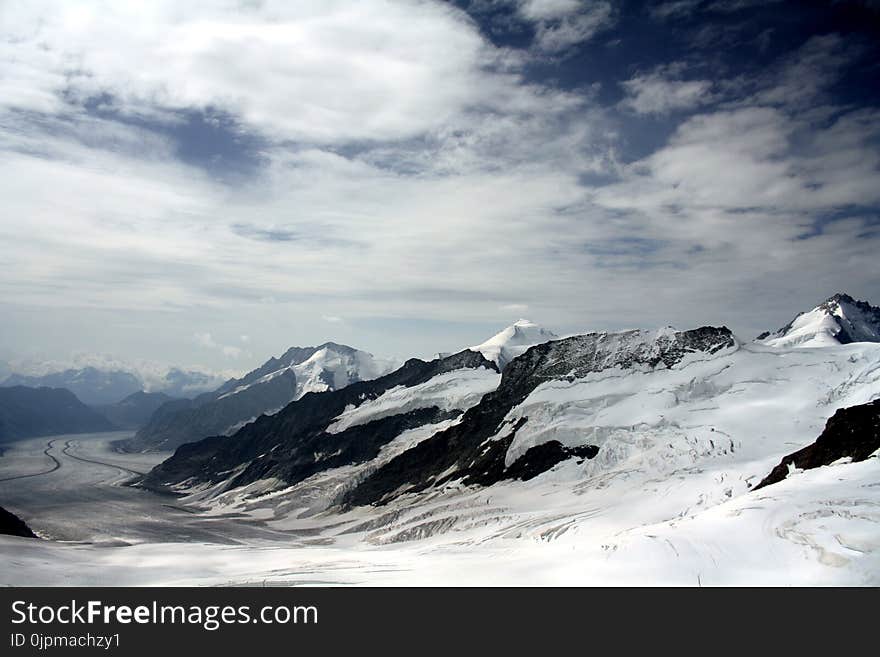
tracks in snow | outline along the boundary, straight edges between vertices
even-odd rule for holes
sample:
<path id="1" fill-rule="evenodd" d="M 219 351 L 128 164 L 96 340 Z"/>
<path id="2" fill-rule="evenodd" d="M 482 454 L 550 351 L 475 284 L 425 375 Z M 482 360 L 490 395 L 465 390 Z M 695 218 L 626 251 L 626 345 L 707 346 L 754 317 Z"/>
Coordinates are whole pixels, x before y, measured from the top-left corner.
<path id="1" fill-rule="evenodd" d="M 43 471 L 0 478 L 0 483 L 10 481 L 47 475 L 52 473 L 62 468 L 64 463 L 51 453 L 58 439 L 53 439 L 48 442 L 43 454 L 53 461 L 52 467 Z M 67 440 L 61 451 L 64 455 L 72 459 L 83 462 L 98 465 L 115 469 L 127 474 L 138 477 L 143 476 L 145 473 L 133 470 L 120 465 L 105 462 L 74 455 L 69 450 L 73 447 L 74 440 Z"/>
<path id="2" fill-rule="evenodd" d="M 53 449 L 54 443 L 58 440 L 52 440 L 47 443 L 47 448 L 42 452 L 54 462 L 54 464 L 50 469 L 35 473 L 13 476 L 4 478 L 0 478 L 0 482 L 4 482 L 40 476 L 46 475 L 56 471 L 62 467 L 61 462 L 49 452 Z"/>
<path id="3" fill-rule="evenodd" d="M 68 450 L 71 448 L 74 441 L 68 440 L 62 450 L 62 453 L 75 460 L 87 463 L 99 465 L 116 469 L 134 476 L 143 476 L 145 473 L 133 470 L 119 465 L 82 457 L 71 454 Z"/>

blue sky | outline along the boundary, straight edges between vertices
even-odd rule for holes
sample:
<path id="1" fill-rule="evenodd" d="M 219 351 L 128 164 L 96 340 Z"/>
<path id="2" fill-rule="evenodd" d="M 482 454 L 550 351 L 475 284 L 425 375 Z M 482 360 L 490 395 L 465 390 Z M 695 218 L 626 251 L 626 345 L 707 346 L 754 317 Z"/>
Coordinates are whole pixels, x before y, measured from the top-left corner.
<path id="1" fill-rule="evenodd" d="M 879 4 L 875 2 L 755 2 L 748 0 L 672 0 L 654 3 L 551 0 L 216 2 L 12 2 L 0 4 L 0 258 L 0 360 L 94 354 L 233 370 L 246 369 L 289 346 L 339 340 L 384 356 L 428 355 L 473 344 L 523 315 L 559 332 L 726 323 L 747 339 L 840 290 L 880 304 L 880 176 Z"/>

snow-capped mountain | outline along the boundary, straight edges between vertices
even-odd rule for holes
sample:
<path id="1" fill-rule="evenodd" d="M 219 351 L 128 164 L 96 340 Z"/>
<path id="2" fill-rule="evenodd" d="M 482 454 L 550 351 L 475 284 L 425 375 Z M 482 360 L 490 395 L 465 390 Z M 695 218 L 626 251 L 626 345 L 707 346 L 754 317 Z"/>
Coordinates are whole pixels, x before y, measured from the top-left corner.
<path id="1" fill-rule="evenodd" d="M 490 485 L 508 479 L 528 480 L 571 458 L 593 458 L 599 449 L 597 443 L 586 439 L 589 435 L 555 423 L 552 412 L 546 415 L 549 426 L 530 421 L 528 414 L 516 410 L 539 387 L 554 381 L 569 381 L 608 371 L 618 370 L 635 373 L 661 368 L 668 369 L 736 350 L 739 344 L 727 328 L 703 327 L 690 331 L 676 331 L 672 328 L 654 332 L 634 330 L 620 333 L 592 333 L 535 345 L 507 365 L 497 389 L 488 394 L 455 425 L 432 436 L 380 468 L 348 495 L 346 501 L 352 504 L 385 503 L 398 496 L 455 481 L 468 485 Z"/>
<path id="2" fill-rule="evenodd" d="M 594 456 L 596 446 L 571 440 L 534 441 L 524 449 L 512 439 L 522 424 L 505 422 L 505 416 L 537 386 L 556 378 L 564 380 L 617 367 L 631 369 L 667 367 L 724 350 L 736 350 L 738 343 L 726 328 L 705 327 L 691 331 L 631 331 L 615 334 L 591 334 L 538 344 L 511 361 L 500 378 L 495 363 L 473 349 L 427 363 L 414 359 L 387 376 L 325 395 L 311 396 L 289 405 L 281 414 L 246 425 L 231 441 L 207 440 L 186 447 L 152 473 L 151 484 L 200 483 L 225 489 L 257 483 L 269 478 L 289 486 L 330 468 L 356 466 L 373 460 L 354 477 L 347 474 L 345 504 L 364 504 L 387 500 L 387 495 L 434 486 L 455 479 L 486 486 L 507 479 L 528 479 L 571 457 Z M 511 459 L 508 448 L 521 450 Z"/>
<path id="3" fill-rule="evenodd" d="M 273 358 L 241 378 L 232 378 L 212 392 L 201 395 L 192 400 L 176 400 L 160 407 L 126 447 L 137 450 L 169 450 L 185 443 L 211 436 L 228 435 L 262 415 L 276 413 L 293 401 L 307 394 L 334 390 L 358 381 L 370 380 L 385 373 L 394 367 L 393 361 L 379 359 L 366 352 L 344 345 L 329 342 L 315 347 L 292 347 L 279 357 Z"/>
<path id="4" fill-rule="evenodd" d="M 477 352 L 466 350 L 457 354 L 427 362 L 413 358 L 393 372 L 370 381 L 356 382 L 342 388 L 304 396 L 274 415 L 262 417 L 240 429 L 231 439 L 211 438 L 184 446 L 150 474 L 146 484 L 153 486 L 177 486 L 182 483 L 216 493 L 252 484 L 264 487 L 267 480 L 282 485 L 295 484 L 321 472 L 344 467 L 346 475 L 339 481 L 318 491 L 307 504 L 317 510 L 336 502 L 340 492 L 367 474 L 355 466 L 366 464 L 373 469 L 437 431 L 456 422 L 464 410 L 479 403 L 483 395 L 496 387 L 500 378 L 496 365 Z"/>
<path id="5" fill-rule="evenodd" d="M 867 404 L 880 397 L 880 343 L 859 342 L 822 349 L 777 349 L 740 341 L 725 327 L 703 327 L 688 331 L 665 329 L 583 334 L 534 344 L 499 368 L 495 360 L 472 349 L 427 363 L 413 359 L 386 377 L 307 397 L 242 428 L 232 440 L 210 439 L 187 445 L 151 472 L 145 484 L 185 494 L 183 501 L 208 513 L 250 513 L 274 528 L 301 532 L 323 543 L 356 546 L 359 541 L 394 549 L 413 542 L 421 560 L 449 554 L 521 547 L 534 559 L 549 549 L 567 581 L 607 582 L 651 563 L 666 563 L 668 581 L 723 583 L 741 571 L 717 568 L 719 543 L 747 573 L 762 572 L 766 559 L 803 563 L 803 554 L 821 545 L 821 562 L 847 569 L 848 582 L 872 581 L 855 559 L 867 549 L 858 536 L 876 535 L 875 506 L 878 459 L 870 458 L 871 446 L 847 428 L 847 444 L 836 445 L 825 422 L 839 410 Z M 821 442 L 819 465 L 834 472 L 795 474 L 753 493 L 780 462 L 802 463 L 796 448 Z M 823 539 L 821 520 L 838 517 L 836 542 Z"/>
<path id="6" fill-rule="evenodd" d="M 543 328 L 527 319 L 520 319 L 512 325 L 507 327 L 486 341 L 481 344 L 470 347 L 471 350 L 480 352 L 489 360 L 494 362 L 502 369 L 512 360 L 526 351 L 529 347 L 559 338 L 553 332 Z"/>
<path id="7" fill-rule="evenodd" d="M 348 472 L 344 488 L 351 488 L 355 481 L 419 440 L 429 437 L 441 428 L 454 424 L 464 411 L 480 403 L 483 396 L 496 388 L 500 380 L 499 370 L 529 347 L 556 338 L 553 333 L 527 320 L 520 320 L 483 343 L 456 354 L 441 356 L 430 362 L 413 359 L 394 372 L 364 384 L 345 387 L 337 384 L 335 394 L 307 398 L 292 404 L 274 418 L 266 418 L 245 427 L 227 444 L 208 441 L 187 447 L 151 477 L 150 484 L 178 483 L 173 473 L 187 472 L 187 462 L 200 459 L 203 449 L 218 449 L 218 455 L 211 459 L 211 468 L 218 467 L 217 472 L 204 471 L 191 480 L 231 488 L 257 482 L 267 477 L 294 484 L 317 472 L 338 466 L 357 469 L 357 477 Z M 308 373 L 326 358 L 321 352 L 293 368 Z M 307 389 L 325 387 L 324 380 L 311 376 L 306 384 Z M 265 435 L 271 440 L 283 435 L 286 447 L 266 444 Z M 333 496 L 319 495 L 326 505 L 340 493 L 335 488 Z M 261 380 L 276 376 L 275 372 L 261 373 Z M 223 387 L 232 392 L 246 387 L 230 385 Z M 262 454 L 258 463 L 247 461 L 256 454 Z M 356 449 L 349 446 L 356 441 L 361 445 Z"/>
<path id="8" fill-rule="evenodd" d="M 255 385 L 262 385 L 291 371 L 295 378 L 295 391 L 291 400 L 299 398 L 309 392 L 322 392 L 344 387 L 354 382 L 376 378 L 394 368 L 395 361 L 388 359 L 379 359 L 366 352 L 343 345 L 329 342 L 318 347 L 292 348 L 278 359 L 273 358 L 258 369 L 251 372 L 241 379 L 233 379 L 225 383 L 218 391 L 218 399 L 227 398 L 241 393 Z"/>
<path id="9" fill-rule="evenodd" d="M 800 314 L 786 326 L 773 333 L 767 332 L 759 336 L 755 341 L 773 347 L 819 347 L 860 342 L 880 342 L 880 309 L 862 301 L 857 301 L 848 295 L 839 293 L 832 296 L 811 310 Z"/>
<path id="10" fill-rule="evenodd" d="M 329 389 L 305 394 L 273 415 L 261 416 L 227 437 L 217 435 L 184 445 L 149 473 L 140 485 L 177 493 L 179 503 L 216 528 L 239 517 L 268 535 L 280 531 L 285 545 L 268 547 L 261 535 L 257 560 L 248 546 L 188 546 L 191 558 L 220 566 L 179 567 L 173 581 L 313 581 L 317 572 L 326 581 L 382 584 L 493 583 L 595 584 L 880 584 L 880 551 L 878 547 L 880 454 L 880 343 L 860 341 L 809 350 L 739 341 L 727 328 L 706 326 L 690 330 L 662 329 L 579 334 L 533 345 L 501 366 L 471 348 L 427 362 L 413 358 L 394 371 L 367 381 L 356 381 L 333 391 L 326 376 L 308 379 Z M 303 378 L 337 357 L 311 349 L 294 350 L 216 391 L 213 398 L 244 399 L 282 381 L 295 393 L 298 365 Z M 107 559 L 103 564 L 126 563 L 151 555 L 172 562 L 181 547 L 149 546 Z"/>

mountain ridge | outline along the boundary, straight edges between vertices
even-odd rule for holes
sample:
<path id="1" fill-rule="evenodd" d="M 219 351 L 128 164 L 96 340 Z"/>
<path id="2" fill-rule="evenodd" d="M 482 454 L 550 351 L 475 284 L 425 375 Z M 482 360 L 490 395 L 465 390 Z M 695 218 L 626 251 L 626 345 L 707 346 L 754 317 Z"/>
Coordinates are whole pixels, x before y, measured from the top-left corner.
<path id="1" fill-rule="evenodd" d="M 857 300 L 845 293 L 836 293 L 812 309 L 798 314 L 791 322 L 774 332 L 764 332 L 756 338 L 756 342 L 774 347 L 806 347 L 829 346 L 859 342 L 880 342 L 880 309 L 864 301 Z"/>
<path id="2" fill-rule="evenodd" d="M 426 388 L 421 392 L 421 405 L 412 406 L 398 388 L 417 390 L 421 384 L 438 386 L 445 372 L 460 371 L 460 367 L 498 370 L 498 365 L 480 352 L 469 349 L 449 357 L 427 362 L 411 359 L 402 368 L 373 382 L 361 383 L 330 393 L 313 393 L 289 405 L 279 415 L 263 417 L 241 429 L 231 440 L 213 438 L 180 447 L 173 457 L 156 467 L 147 477 L 146 485 L 172 487 L 188 482 L 230 490 L 272 478 L 289 486 L 326 469 L 360 461 L 334 458 L 339 453 L 347 454 L 356 442 L 373 442 L 377 449 L 359 458 L 376 457 L 381 446 L 397 440 L 404 430 L 430 425 L 437 428 L 360 476 L 360 480 L 335 501 L 351 506 L 386 502 L 388 493 L 420 490 L 459 477 L 467 484 L 489 485 L 508 478 L 530 479 L 568 458 L 592 458 L 598 449 L 590 444 L 563 444 L 556 440 L 529 447 L 511 463 L 505 463 L 506 453 L 516 433 L 515 429 L 480 453 L 482 443 L 500 430 L 504 415 L 543 381 L 554 377 L 570 378 L 613 367 L 670 367 L 694 354 L 737 348 L 738 342 L 725 327 L 704 327 L 688 331 L 662 330 L 587 334 L 534 345 L 509 363 L 498 379 L 486 379 L 481 397 L 473 397 L 456 412 L 439 407 Z M 359 416 L 361 420 L 342 422 L 349 415 Z"/>
<path id="3" fill-rule="evenodd" d="M 278 357 L 272 357 L 259 367 L 238 378 L 229 379 L 215 390 L 201 395 L 192 400 L 174 401 L 160 406 L 132 440 L 122 444 L 128 450 L 168 450 L 209 436 L 228 435 L 261 416 L 278 412 L 291 402 L 309 393 L 335 389 L 356 381 L 374 379 L 389 366 L 388 362 L 375 358 L 367 352 L 333 342 L 326 342 L 320 345 L 309 347 L 291 347 Z"/>
<path id="4" fill-rule="evenodd" d="M 247 484 L 269 476 L 298 480 L 312 473 L 314 462 L 323 460 L 335 464 L 358 456 L 352 452 L 363 433 L 363 423 L 334 434 L 326 431 L 332 422 L 348 409 L 378 399 L 391 390 L 402 388 L 415 388 L 443 375 L 461 370 L 482 368 L 497 373 L 497 366 L 477 352 L 466 350 L 447 357 L 428 361 L 412 358 L 395 371 L 373 380 L 357 382 L 340 389 L 319 393 L 311 391 L 275 415 L 261 417 L 239 430 L 231 439 L 212 437 L 179 447 L 173 456 L 152 470 L 145 480 L 145 485 L 162 487 L 192 479 L 212 484 L 224 481 L 223 473 L 243 465 L 228 486 L 233 487 Z M 395 422 L 397 427 L 430 424 L 448 419 L 456 414 L 454 409 L 444 410 L 435 405 L 411 410 L 408 418 L 400 417 L 407 413 L 377 418 L 383 427 Z M 370 449 L 375 456 L 385 439 L 391 440 L 395 434 L 384 434 L 371 444 Z M 289 458 L 276 450 L 284 444 L 289 451 Z M 329 451 L 330 456 L 320 457 Z"/>

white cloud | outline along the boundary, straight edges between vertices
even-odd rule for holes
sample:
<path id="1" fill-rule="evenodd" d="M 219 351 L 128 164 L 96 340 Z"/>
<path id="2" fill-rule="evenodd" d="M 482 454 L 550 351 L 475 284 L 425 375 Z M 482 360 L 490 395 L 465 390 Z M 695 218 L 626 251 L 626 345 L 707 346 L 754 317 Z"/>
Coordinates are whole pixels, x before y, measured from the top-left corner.
<path id="1" fill-rule="evenodd" d="M 491 46 L 458 11 L 429 2 L 265 3 L 240 15 L 228 4 L 147 5 L 136 21 L 125 4 L 98 5 L 90 18 L 61 11 L 41 17 L 38 4 L 0 5 L 0 24 L 20 37 L 19 48 L 0 44 L 0 199 L 2 349 L 13 350 L 30 344 L 41 316 L 83 323 L 57 340 L 101 343 L 109 334 L 130 336 L 126 347 L 192 353 L 194 341 L 214 364 L 245 363 L 245 346 L 263 355 L 326 340 L 328 328 L 357 347 L 410 356 L 386 327 L 408 321 L 495 322 L 501 311 L 533 314 L 564 330 L 720 320 L 718 288 L 733 306 L 737 291 L 755 289 L 765 280 L 802 292 L 819 280 L 852 280 L 851 293 L 877 273 L 874 238 L 856 239 L 865 226 L 857 217 L 827 226 L 819 237 L 793 243 L 820 214 L 849 202 L 876 203 L 876 113 L 813 105 L 783 88 L 804 57 L 795 57 L 756 81 L 716 80 L 717 110 L 684 120 L 663 149 L 623 167 L 614 153 L 619 123 L 595 101 L 595 89 L 568 92 L 524 79 L 525 56 Z M 243 134 L 262 133 L 261 166 L 245 184 L 225 184 L 178 158 L 175 141 L 151 125 L 176 120 L 178 108 L 210 106 L 230 112 Z M 112 94 L 118 109 L 148 117 L 137 124 L 89 115 L 77 100 L 102 90 Z M 562 2 L 530 5 L 536 27 L 557 28 L 589 6 Z M 673 90 L 643 97 L 642 109 L 658 112 L 697 103 L 697 93 Z M 808 259 L 815 276 L 798 283 L 799 258 Z M 426 332 L 408 330 L 408 345 L 424 346 Z M 298 57 L 281 57 L 278 42 L 296 44 Z M 591 186 L 584 180 L 617 176 L 613 185 Z M 822 57 L 811 57 L 808 70 L 822 65 Z"/>
<path id="2" fill-rule="evenodd" d="M 689 15 L 699 11 L 705 12 L 732 13 L 761 6 L 773 4 L 779 0 L 671 0 L 655 4 L 650 11 L 653 16 L 662 20 L 673 19 Z"/>
<path id="3" fill-rule="evenodd" d="M 660 67 L 649 73 L 638 75 L 622 83 L 627 95 L 621 104 L 639 114 L 665 114 L 671 111 L 692 109 L 713 101 L 712 84 L 709 80 L 683 80 L 679 78 L 684 67 L 667 65 Z"/>
<path id="4" fill-rule="evenodd" d="M 195 333 L 194 338 L 195 342 L 200 346 L 211 349 L 218 348 L 219 346 L 214 340 L 211 333 Z"/>
<path id="5" fill-rule="evenodd" d="M 688 15 L 696 10 L 703 0 L 671 0 L 667 2 L 661 2 L 651 7 L 651 13 L 655 18 L 664 19 L 675 18 Z"/>
<path id="6" fill-rule="evenodd" d="M 228 358 L 236 359 L 240 357 L 244 352 L 241 348 L 233 345 L 226 345 L 218 343 L 208 331 L 201 333 L 195 333 L 193 337 L 196 343 L 203 348 L 218 351 Z"/>
<path id="7" fill-rule="evenodd" d="M 788 56 L 778 65 L 773 67 L 757 79 L 758 88 L 753 96 L 744 101 L 751 104 L 766 104 L 810 111 L 820 104 L 829 89 L 839 78 L 846 65 L 852 61 L 858 52 L 858 48 L 849 44 L 843 37 L 837 34 L 810 37 L 798 50 Z"/>
<path id="8" fill-rule="evenodd" d="M 43 112 L 69 111 L 70 103 L 107 95 L 112 106 L 127 113 L 153 115 L 160 110 L 211 108 L 226 112 L 245 125 L 272 138 L 327 143 L 363 139 L 394 139 L 410 137 L 441 124 L 472 104 L 493 104 L 497 94 L 503 96 L 510 80 L 490 74 L 492 69 L 503 65 L 461 13 L 440 3 L 384 0 L 239 3 L 227 2 L 180 3 L 169 0 L 140 4 L 98 1 L 65 5 L 37 0 L 4 2 L 0 12 L 0 105 Z"/>
<path id="9" fill-rule="evenodd" d="M 706 10 L 725 13 L 731 13 L 749 9 L 753 9 L 757 6 L 765 6 L 779 2 L 781 0 L 714 0 L 706 5 Z"/>
<path id="10" fill-rule="evenodd" d="M 520 5 L 520 11 L 523 16 L 532 20 L 560 19 L 575 14 L 581 13 L 585 8 L 586 4 L 580 0 L 521 0 Z"/>
<path id="11" fill-rule="evenodd" d="M 548 53 L 559 53 L 590 39 L 598 32 L 611 26 L 615 21 L 615 15 L 612 5 L 606 1 L 590 2 L 583 0 L 515 0 L 521 17 L 534 24 L 536 32 L 535 43 L 539 49 Z"/>

